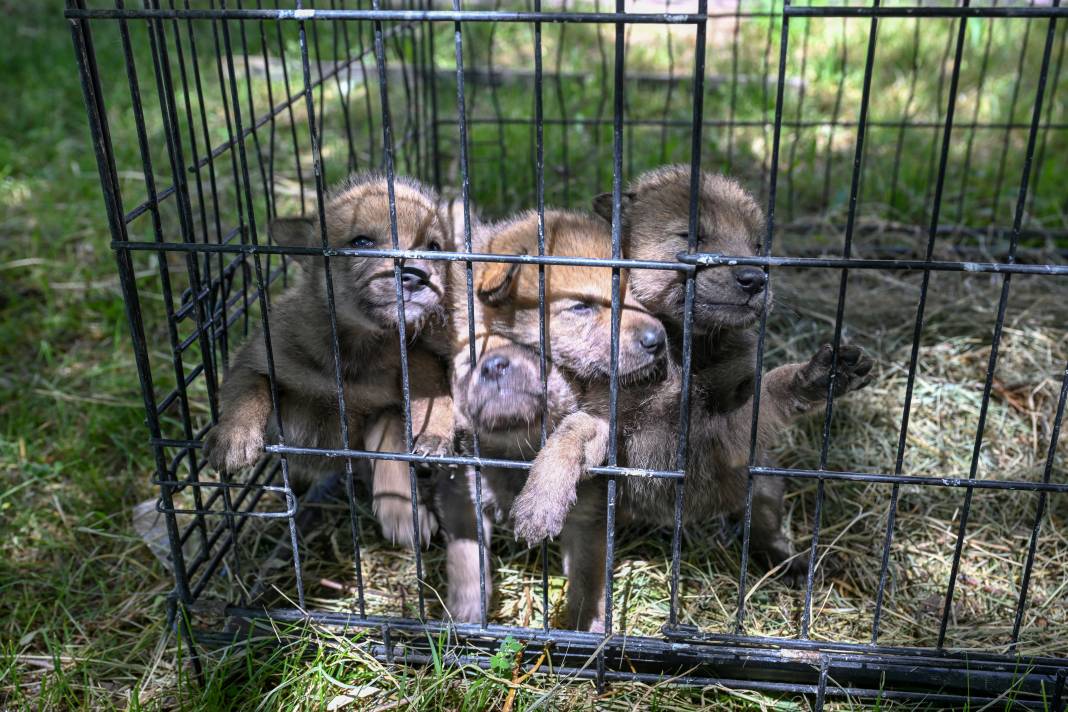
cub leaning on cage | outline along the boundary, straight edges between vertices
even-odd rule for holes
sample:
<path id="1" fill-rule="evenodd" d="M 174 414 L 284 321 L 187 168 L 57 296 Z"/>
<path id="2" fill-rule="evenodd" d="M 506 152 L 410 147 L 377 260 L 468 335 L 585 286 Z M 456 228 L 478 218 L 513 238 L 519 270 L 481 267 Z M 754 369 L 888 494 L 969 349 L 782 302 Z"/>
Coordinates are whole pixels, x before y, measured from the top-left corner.
<path id="1" fill-rule="evenodd" d="M 611 330 L 611 273 L 607 268 L 549 265 L 545 267 L 545 339 L 547 350 L 550 437 L 535 459 L 531 474 L 547 491 L 546 505 L 558 521 L 568 583 L 567 626 L 593 630 L 602 626 L 605 526 L 603 484 L 600 480 L 577 483 L 581 473 L 604 462 L 608 446 L 607 420 Z M 471 368 L 465 299 L 460 296 L 459 279 L 454 282 L 454 342 L 453 393 L 460 421 L 479 433 L 484 454 L 487 446 L 498 456 L 529 458 L 540 444 L 541 385 L 537 352 L 539 346 L 538 269 L 533 264 L 481 263 L 475 268 L 474 285 L 479 299 L 475 307 L 476 365 Z M 652 389 L 659 388 L 666 348 L 664 327 L 632 298 L 625 273 L 621 280 L 620 351 L 618 361 L 620 418 L 627 419 Z M 478 555 L 471 536 L 478 521 L 469 514 L 453 523 L 443 514 L 449 549 L 449 598 L 451 615 L 462 620 L 475 620 L 478 612 Z M 574 213 L 549 210 L 545 215 L 545 254 L 608 259 L 611 254 L 611 237 L 599 219 Z M 529 212 L 501 225 L 485 227 L 477 248 L 496 254 L 529 254 L 537 252 L 537 215 Z M 514 500 L 525 479 L 520 472 L 485 470 L 483 506 L 501 520 L 510 509 L 520 537 L 526 518 L 521 502 Z M 472 492 L 462 492 L 454 499 L 473 501 Z M 453 507 L 451 511 L 474 513 L 474 508 Z"/>
<path id="2" fill-rule="evenodd" d="M 764 271 L 755 267 L 708 267 L 697 270 L 693 306 L 694 339 L 688 468 L 683 509 L 684 521 L 701 522 L 716 514 L 741 515 L 745 508 L 756 360 L 757 325 L 765 308 L 771 307 L 772 297 Z M 671 261 L 687 249 L 690 201 L 690 167 L 666 166 L 639 176 L 622 196 L 622 233 L 624 254 L 629 259 Z M 701 173 L 698 198 L 698 251 L 741 256 L 757 255 L 764 230 L 764 215 L 755 200 L 738 182 L 717 174 Z M 760 461 L 767 447 L 795 417 L 823 406 L 832 368 L 832 348 L 826 344 L 807 362 L 780 366 L 762 376 L 757 445 Z M 631 468 L 674 469 L 679 420 L 678 400 L 670 396 L 649 402 L 625 433 L 626 457 Z M 789 561 L 788 578 L 795 584 L 806 566 L 793 557 L 792 545 L 782 530 L 784 480 L 776 477 L 756 477 L 754 483 L 751 539 L 754 550 L 764 553 L 774 566 Z M 635 297 L 667 325 L 674 363 L 680 363 L 686 282 L 684 272 L 640 269 L 630 280 Z M 673 523 L 676 489 L 670 481 L 647 478 L 622 478 L 619 515 L 661 526 Z M 835 396 L 865 387 L 870 381 L 873 362 L 859 347 L 841 344 L 838 353 Z M 612 195 L 604 193 L 593 200 L 594 210 L 610 223 L 612 217 Z"/>
<path id="3" fill-rule="evenodd" d="M 256 462 L 266 442 L 283 436 L 286 445 L 311 448 L 404 449 L 403 421 L 396 411 L 402 403 L 396 286 L 392 259 L 332 257 L 331 270 L 349 442 L 342 442 L 328 301 L 322 255 L 298 255 L 304 275 L 274 302 L 270 314 L 270 336 L 283 434 L 279 433 L 268 375 L 268 353 L 262 332 L 256 333 L 233 358 L 221 391 L 221 419 L 204 440 L 209 463 L 229 472 Z M 414 436 L 418 450 L 438 452 L 452 445 L 453 421 L 444 357 L 448 350 L 445 323 L 445 265 L 441 261 L 404 259 L 401 270 Z M 335 248 L 388 249 L 391 245 L 391 226 L 386 179 L 377 174 L 355 175 L 332 191 L 326 200 L 325 219 L 328 245 Z M 399 248 L 436 251 L 451 246 L 452 226 L 445 221 L 434 192 L 416 181 L 397 177 L 394 185 Z M 405 463 L 376 461 L 373 478 L 374 508 L 387 538 L 411 545 L 414 539 L 408 467 Z M 279 218 L 270 224 L 271 235 L 280 246 L 314 248 L 322 246 L 319 218 L 313 217 Z M 300 480 L 340 467 L 340 460 L 308 455 L 288 456 Z M 426 541 L 436 524 L 429 509 L 420 505 L 420 525 Z"/>
<path id="4" fill-rule="evenodd" d="M 457 429 L 465 443 L 465 450 L 472 453 L 473 436 L 477 433 L 481 457 L 532 461 L 541 443 L 541 416 L 545 417 L 548 434 L 558 422 L 578 408 L 580 386 L 548 360 L 545 395 L 543 399 L 538 350 L 497 337 L 478 338 L 475 367 L 471 369 L 469 359 L 458 353 L 452 385 Z M 481 618 L 476 478 L 473 467 L 461 473 L 443 473 L 436 486 L 436 501 L 446 542 L 448 590 L 446 608 L 454 620 L 475 623 Z M 488 609 L 494 588 L 488 545 L 496 522 L 506 520 L 511 502 L 526 478 L 521 470 L 483 466 L 482 471 L 482 520 L 485 549 L 485 603 Z M 575 518 L 603 517 L 597 483 L 592 483 L 579 494 L 584 504 Z M 591 588 L 575 584 L 576 591 Z"/>

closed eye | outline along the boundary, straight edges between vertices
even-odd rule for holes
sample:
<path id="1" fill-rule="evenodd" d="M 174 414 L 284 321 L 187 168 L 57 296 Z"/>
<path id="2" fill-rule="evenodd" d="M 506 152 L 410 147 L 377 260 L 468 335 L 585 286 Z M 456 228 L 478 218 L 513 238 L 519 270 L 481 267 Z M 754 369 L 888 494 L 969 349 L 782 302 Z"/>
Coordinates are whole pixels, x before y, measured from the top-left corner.
<path id="1" fill-rule="evenodd" d="M 688 241 L 689 235 L 689 231 L 675 232 L 675 236 L 683 239 Z M 697 238 L 700 243 L 704 238 L 699 233 Z"/>

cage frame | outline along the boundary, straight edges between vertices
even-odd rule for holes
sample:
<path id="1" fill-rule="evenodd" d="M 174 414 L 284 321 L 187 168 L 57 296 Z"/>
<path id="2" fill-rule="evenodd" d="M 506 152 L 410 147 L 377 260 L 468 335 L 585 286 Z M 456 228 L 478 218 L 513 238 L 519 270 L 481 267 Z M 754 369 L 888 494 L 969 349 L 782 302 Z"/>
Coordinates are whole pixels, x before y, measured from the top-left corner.
<path id="1" fill-rule="evenodd" d="M 1002 701 L 1023 707 L 1064 710 L 1068 659 L 1015 654 L 1047 494 L 1068 492 L 1068 484 L 1050 481 L 1068 391 L 1068 364 L 1064 371 L 1042 481 L 975 479 L 1012 275 L 1068 276 L 1068 265 L 1016 262 L 1058 20 L 1068 19 L 1068 9 L 1055 0 L 1044 6 L 903 6 L 795 5 L 783 0 L 766 235 L 762 256 L 746 257 L 697 251 L 697 177 L 702 148 L 705 29 L 710 16 L 707 0 L 699 0 L 696 13 L 627 13 L 621 0 L 611 12 L 547 12 L 534 0 L 534 11 L 464 10 L 453 0 L 453 10 L 382 9 L 376 0 L 366 9 L 284 9 L 240 8 L 165 9 L 155 0 L 140 8 L 89 9 L 84 0 L 68 0 L 65 15 L 70 27 L 138 371 L 175 576 L 169 619 L 189 640 L 205 645 L 233 643 L 234 631 L 197 629 L 192 620 L 218 611 L 196 599 L 250 517 L 287 519 L 296 575 L 297 607 L 266 610 L 230 604 L 225 615 L 238 621 L 310 622 L 343 632 L 366 631 L 381 635 L 368 649 L 382 661 L 421 665 L 431 662 L 426 633 L 448 635 L 447 663 L 487 666 L 490 652 L 509 635 L 527 641 L 522 665 L 531 666 L 542 651 L 552 651 L 555 672 L 598 681 L 656 681 L 812 695 L 819 710 L 827 699 L 844 696 L 949 705 Z M 343 256 L 393 258 L 399 300 L 401 259 L 411 257 L 465 262 L 468 306 L 472 304 L 472 265 L 478 261 L 538 264 L 540 275 L 539 309 L 544 320 L 544 265 L 606 266 L 613 269 L 611 411 L 616 412 L 621 268 L 671 269 L 686 275 L 686 317 L 683 330 L 683 391 L 675 469 L 643 472 L 618 465 L 613 416 L 608 463 L 591 471 L 608 479 L 608 542 L 605 634 L 490 624 L 484 607 L 479 625 L 427 620 L 420 586 L 420 619 L 365 615 L 361 599 L 359 613 L 346 614 L 309 610 L 304 603 L 296 523 L 298 504 L 289 483 L 287 456 L 314 453 L 343 459 L 351 481 L 353 460 L 374 458 L 437 465 L 525 468 L 529 463 L 480 457 L 476 439 L 472 456 L 427 457 L 413 454 L 407 363 L 401 348 L 407 453 L 311 449 L 276 443 L 265 448 L 278 458 L 263 460 L 244 483 L 180 480 L 167 452 L 177 449 L 194 463 L 200 443 L 186 416 L 187 439 L 164 439 L 158 418 L 182 393 L 157 400 L 132 257 L 135 251 L 184 254 L 195 295 L 177 311 L 168 301 L 168 316 L 192 315 L 204 354 L 214 349 L 211 274 L 203 287 L 196 255 L 252 259 L 265 337 L 269 339 L 268 289 L 278 275 L 262 268 L 260 255 L 322 255 L 330 300 L 335 365 L 340 363 L 335 310 L 330 285 L 330 257 Z M 686 466 L 695 274 L 701 267 L 725 265 L 838 268 L 841 276 L 831 359 L 837 363 L 850 270 L 919 270 L 923 273 L 894 473 L 825 470 L 834 402 L 833 375 L 827 390 L 820 465 L 817 469 L 764 467 L 755 463 L 761 368 L 757 368 L 736 622 L 733 633 L 711 634 L 677 622 L 682 500 Z M 398 249 L 396 215 L 392 215 L 392 250 L 327 248 L 322 221 L 323 248 L 289 248 L 258 241 L 246 143 L 270 119 L 301 101 L 305 102 L 320 217 L 324 193 L 313 91 L 335 75 L 312 76 L 307 27 L 321 21 L 373 25 L 373 54 L 382 95 L 382 151 L 391 197 L 395 177 L 383 23 L 450 24 L 454 26 L 461 186 L 465 218 L 464 251 L 428 252 Z M 887 17 L 935 17 L 959 20 L 925 259 L 872 259 L 851 256 L 878 20 Z M 1046 22 L 1045 42 L 1007 255 L 1003 261 L 933 260 L 945 183 L 965 29 L 967 19 L 1010 17 Z M 772 256 L 780 151 L 790 18 L 861 17 L 871 21 L 843 251 L 841 258 Z M 612 260 L 599 260 L 545 255 L 542 23 L 587 22 L 614 26 Z M 691 190 L 688 248 L 674 263 L 633 261 L 622 257 L 620 208 L 623 180 L 625 27 L 635 24 L 693 24 L 697 39 L 692 93 Z M 467 120 L 464 107 L 463 26 L 473 22 L 519 22 L 533 25 L 536 53 L 534 76 L 539 254 L 522 256 L 482 255 L 471 250 Z M 969 478 L 902 475 L 902 462 L 930 275 L 938 271 L 999 274 L 1002 282 Z M 957 652 L 944 646 L 972 495 L 976 489 L 1031 491 L 1040 493 L 1009 647 L 1005 654 Z M 837 480 L 877 482 L 892 486 L 871 643 L 865 644 L 815 640 L 808 633 L 824 483 Z M 878 641 L 899 487 L 904 484 L 962 489 L 964 502 L 936 648 L 889 646 Z M 817 479 L 818 485 L 800 638 L 780 638 L 744 633 L 747 571 L 753 475 Z M 670 613 L 661 638 L 615 634 L 611 623 L 616 477 L 659 476 L 676 481 L 676 513 L 672 544 Z M 157 192 L 148 156 L 143 108 L 134 100 L 149 199 L 130 210 L 124 207 L 90 28 L 93 22 L 119 22 L 131 91 L 137 96 L 137 78 L 125 23 L 144 20 L 150 28 L 156 79 L 169 99 L 161 99 L 174 184 Z M 191 165 L 184 155 L 165 31 L 190 20 L 209 20 L 222 29 L 234 120 L 230 139 L 199 158 L 193 142 Z M 243 126 L 230 26 L 254 20 L 298 23 L 304 87 Z M 196 241 L 187 171 L 196 174 L 224 153 L 238 154 L 250 239 L 213 244 Z M 229 536 L 210 559 L 186 563 L 180 526 L 173 493 L 191 484 L 201 511 L 201 488 L 220 493 L 224 509 L 211 541 Z M 166 242 L 159 222 L 158 205 L 172 196 L 181 203 L 182 242 Z M 154 216 L 155 242 L 130 240 L 126 226 L 148 212 Z M 266 492 L 283 496 L 286 509 L 256 513 L 250 509 Z M 760 323 L 757 364 L 763 364 L 766 309 Z M 179 392 L 191 378 L 176 359 Z M 211 357 L 201 364 L 205 379 L 216 381 Z M 204 509 L 199 515 L 200 536 L 208 540 L 203 515 L 220 513 Z M 172 329 L 170 345 L 180 360 L 178 334 Z M 546 350 L 542 342 L 541 369 L 544 384 Z M 354 535 L 357 578 L 360 551 Z M 421 579 L 420 548 L 414 558 Z M 411 468 L 414 518 L 415 475 Z M 344 413 L 339 370 L 338 397 Z M 219 416 L 212 392 L 212 417 Z M 189 581 L 199 568 L 200 584 Z"/>

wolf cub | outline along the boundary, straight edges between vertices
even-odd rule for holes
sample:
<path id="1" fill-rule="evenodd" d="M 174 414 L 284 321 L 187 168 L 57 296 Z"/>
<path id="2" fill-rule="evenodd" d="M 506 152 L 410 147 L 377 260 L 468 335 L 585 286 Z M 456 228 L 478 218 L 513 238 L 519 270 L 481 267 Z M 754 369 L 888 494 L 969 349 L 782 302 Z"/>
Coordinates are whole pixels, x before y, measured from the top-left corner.
<path id="1" fill-rule="evenodd" d="M 756 327 L 764 310 L 773 303 L 765 271 L 751 266 L 704 267 L 697 272 L 693 308 L 693 405 L 690 422 L 688 470 L 683 511 L 685 521 L 700 522 L 715 514 L 740 515 L 745 507 L 755 371 Z M 624 254 L 630 259 L 670 261 L 687 249 L 690 197 L 690 166 L 668 166 L 641 175 L 623 195 L 621 216 Z M 698 247 L 700 251 L 743 256 L 758 255 L 765 225 L 763 213 L 752 196 L 738 182 L 718 174 L 702 173 L 698 190 Z M 831 346 L 824 346 L 806 363 L 787 364 L 762 375 L 757 439 L 758 457 L 763 462 L 766 449 L 794 418 L 823 404 L 832 369 Z M 648 403 L 626 440 L 626 456 L 631 467 L 665 469 L 673 465 L 679 418 L 677 397 L 666 393 L 664 397 Z M 791 543 L 782 530 L 783 479 L 757 476 L 754 481 L 752 540 L 755 550 L 763 552 L 774 566 L 788 562 L 787 578 L 795 582 L 806 566 L 794 558 Z M 685 301 L 685 275 L 681 271 L 636 270 L 631 281 L 634 297 L 667 325 L 674 363 L 681 362 L 681 335 Z M 662 526 L 673 522 L 676 489 L 670 482 L 645 478 L 623 478 L 620 515 Z M 865 387 L 870 381 L 873 361 L 858 347 L 843 344 L 839 349 L 834 383 L 836 396 Z M 604 193 L 593 200 L 594 210 L 609 222 L 612 216 L 611 196 Z"/>
<path id="2" fill-rule="evenodd" d="M 235 356 L 221 389 L 221 418 L 204 440 L 209 463 L 221 470 L 232 471 L 256 462 L 266 442 L 284 438 L 286 445 L 318 448 L 403 449 L 403 422 L 396 413 L 402 403 L 395 276 L 393 259 L 338 257 L 330 259 L 349 443 L 342 442 L 324 264 L 321 255 L 297 256 L 303 277 L 278 298 L 270 311 L 270 336 L 279 412 L 275 415 L 268 375 L 266 338 L 258 331 Z M 453 422 L 444 359 L 448 349 L 445 325 L 445 265 L 442 261 L 407 259 L 402 262 L 403 319 L 409 339 L 408 352 L 414 437 L 422 451 L 438 452 L 452 444 Z M 391 246 L 390 214 L 386 178 L 373 174 L 354 176 L 331 192 L 324 207 L 328 246 L 385 249 Z M 399 248 L 434 251 L 451 248 L 452 227 L 441 213 L 436 193 L 418 182 L 398 177 L 394 183 Z M 374 508 L 387 538 L 409 544 L 414 541 L 408 470 L 405 463 L 377 461 L 373 475 Z M 279 245 L 312 248 L 322 245 L 318 216 L 275 219 L 269 233 Z M 303 455 L 288 458 L 299 474 L 314 475 L 337 465 L 328 458 Z M 428 507 L 420 506 L 421 531 L 430 533 L 436 524 Z"/>
<path id="3" fill-rule="evenodd" d="M 534 265 L 480 262 L 475 269 L 475 310 L 476 360 L 471 364 L 465 301 L 456 291 L 453 389 L 459 420 L 479 433 L 482 446 L 515 458 L 537 454 L 528 479 L 517 472 L 483 470 L 484 507 L 499 519 L 510 511 L 518 537 L 529 538 L 526 527 L 549 525 L 548 535 L 559 534 L 568 578 L 567 625 L 578 629 L 596 629 L 602 625 L 605 528 L 603 485 L 599 480 L 578 483 L 586 469 L 604 463 L 608 447 L 608 386 L 611 334 L 611 271 L 605 268 L 556 265 L 545 266 L 545 340 L 548 364 L 548 404 L 543 403 L 538 355 L 539 342 L 538 271 Z M 627 274 L 621 280 L 619 379 L 629 386 L 620 392 L 619 412 L 625 419 L 663 376 L 667 337 L 663 325 L 631 296 Z M 601 221 L 593 217 L 560 211 L 545 212 L 545 254 L 603 258 L 611 256 L 611 236 Z M 473 620 L 478 610 L 478 557 L 472 539 L 451 535 L 448 562 L 450 612 L 457 619 Z M 496 254 L 531 254 L 537 252 L 537 215 L 528 212 L 502 224 L 486 226 L 480 232 L 477 249 Z M 551 435 L 540 450 L 540 415 L 547 404 L 550 420 L 546 426 Z M 535 497 L 548 517 L 536 520 L 528 515 L 528 498 Z M 464 522 L 445 521 L 446 532 L 464 531 Z M 466 532 L 474 530 L 469 519 Z"/>

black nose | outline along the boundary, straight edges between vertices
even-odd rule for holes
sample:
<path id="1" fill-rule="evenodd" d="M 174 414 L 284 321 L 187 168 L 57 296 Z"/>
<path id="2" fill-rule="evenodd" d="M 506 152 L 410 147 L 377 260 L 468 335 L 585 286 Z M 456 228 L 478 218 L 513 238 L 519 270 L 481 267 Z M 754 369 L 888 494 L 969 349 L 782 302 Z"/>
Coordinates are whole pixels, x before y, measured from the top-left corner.
<path id="1" fill-rule="evenodd" d="M 666 340 L 666 334 L 662 327 L 648 327 L 640 335 L 639 341 L 642 347 L 651 354 L 656 354 L 663 348 Z"/>
<path id="2" fill-rule="evenodd" d="M 411 291 L 418 291 L 429 284 L 429 274 L 423 270 L 416 267 L 408 266 L 402 267 L 402 274 L 401 279 L 403 287 Z"/>
<path id="3" fill-rule="evenodd" d="M 749 295 L 757 295 L 763 291 L 767 282 L 767 276 L 761 269 L 754 267 L 743 267 L 734 271 L 736 280 L 740 288 Z"/>
<path id="4" fill-rule="evenodd" d="M 500 379 L 511 363 L 506 355 L 496 354 L 485 359 L 482 364 L 481 369 L 481 373 L 483 378 L 495 381 Z"/>

